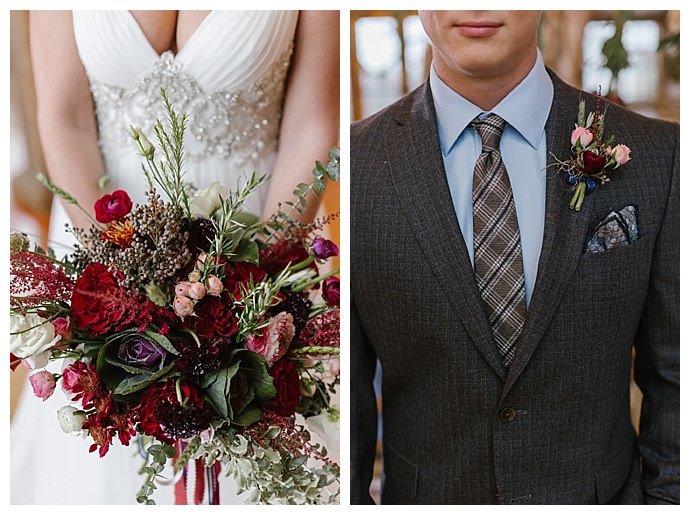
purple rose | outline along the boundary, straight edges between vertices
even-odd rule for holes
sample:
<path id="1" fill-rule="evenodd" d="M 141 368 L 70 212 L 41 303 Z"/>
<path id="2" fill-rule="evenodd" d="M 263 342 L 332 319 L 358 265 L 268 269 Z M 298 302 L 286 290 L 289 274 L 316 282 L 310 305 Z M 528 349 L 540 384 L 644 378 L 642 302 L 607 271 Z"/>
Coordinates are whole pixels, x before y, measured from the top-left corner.
<path id="1" fill-rule="evenodd" d="M 339 252 L 337 245 L 333 242 L 321 237 L 317 237 L 319 238 L 314 239 L 312 243 L 311 248 L 317 258 L 322 259 L 326 259 L 333 256 L 338 256 Z"/>
<path id="2" fill-rule="evenodd" d="M 329 306 L 334 307 L 339 306 L 339 301 L 340 297 L 339 290 L 339 278 L 333 276 L 325 279 L 322 284 L 322 295 L 326 302 Z"/>
<path id="3" fill-rule="evenodd" d="M 127 338 L 119 347 L 118 356 L 123 362 L 130 365 L 155 370 L 161 370 L 167 356 L 167 352 L 149 339 L 141 335 L 134 335 Z"/>

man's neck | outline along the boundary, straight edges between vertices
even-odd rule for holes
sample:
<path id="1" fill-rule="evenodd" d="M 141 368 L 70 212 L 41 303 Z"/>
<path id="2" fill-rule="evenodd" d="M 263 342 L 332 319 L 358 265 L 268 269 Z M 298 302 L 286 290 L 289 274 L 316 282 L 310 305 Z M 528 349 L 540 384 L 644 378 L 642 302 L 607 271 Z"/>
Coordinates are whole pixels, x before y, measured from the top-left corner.
<path id="1" fill-rule="evenodd" d="M 476 76 L 458 73 L 448 68 L 442 62 L 434 64 L 438 77 L 457 93 L 485 111 L 490 111 L 504 99 L 529 73 L 535 64 L 536 56 L 536 51 L 533 58 L 524 60 L 509 73 L 496 76 Z"/>

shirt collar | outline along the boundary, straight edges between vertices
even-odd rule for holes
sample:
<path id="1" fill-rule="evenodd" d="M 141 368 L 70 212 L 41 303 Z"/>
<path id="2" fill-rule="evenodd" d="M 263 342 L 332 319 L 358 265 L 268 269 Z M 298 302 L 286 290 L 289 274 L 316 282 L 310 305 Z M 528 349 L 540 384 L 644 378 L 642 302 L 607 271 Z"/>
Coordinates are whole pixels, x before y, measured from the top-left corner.
<path id="1" fill-rule="evenodd" d="M 519 133 L 533 148 L 537 149 L 550 111 L 553 98 L 553 84 L 545 68 L 541 54 L 538 49 L 535 64 L 529 73 L 491 112 L 500 116 Z M 474 118 L 487 113 L 454 91 L 440 79 L 432 66 L 430 74 L 430 84 L 436 112 L 440 140 L 444 156 L 448 155 L 462 132 Z"/>

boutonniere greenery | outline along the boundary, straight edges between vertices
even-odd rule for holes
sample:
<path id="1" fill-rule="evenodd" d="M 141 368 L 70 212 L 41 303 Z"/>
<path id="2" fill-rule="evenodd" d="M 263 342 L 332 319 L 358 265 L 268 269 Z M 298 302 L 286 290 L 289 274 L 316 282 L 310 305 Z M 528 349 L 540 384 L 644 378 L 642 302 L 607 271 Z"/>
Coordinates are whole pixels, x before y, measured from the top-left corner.
<path id="1" fill-rule="evenodd" d="M 606 110 L 600 112 L 599 97 L 594 111 L 585 116 L 585 103 L 582 99 L 579 104 L 578 117 L 575 127 L 570 136 L 572 157 L 565 161 L 556 160 L 560 170 L 566 172 L 566 182 L 571 185 L 574 193 L 569 208 L 579 211 L 584 201 L 586 194 L 596 189 L 598 183 L 602 185 L 610 181 L 606 174 L 607 170 L 614 170 L 630 161 L 630 148 L 623 144 L 613 145 L 615 139 L 613 135 L 604 140 L 603 135 Z"/>

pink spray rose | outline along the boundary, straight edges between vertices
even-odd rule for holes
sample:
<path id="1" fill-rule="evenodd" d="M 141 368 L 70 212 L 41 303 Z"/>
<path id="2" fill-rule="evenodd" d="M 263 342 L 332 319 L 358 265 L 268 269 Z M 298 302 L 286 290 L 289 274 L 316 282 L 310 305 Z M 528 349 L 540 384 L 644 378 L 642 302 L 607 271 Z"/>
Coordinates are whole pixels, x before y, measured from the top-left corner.
<path id="1" fill-rule="evenodd" d="M 213 275 L 210 275 L 207 280 L 208 284 L 208 294 L 214 296 L 219 296 L 223 289 L 223 284 L 221 280 L 217 277 Z"/>
<path id="2" fill-rule="evenodd" d="M 593 134 L 587 129 L 583 127 L 576 127 L 571 134 L 571 143 L 573 146 L 577 145 L 579 139 L 579 144 L 581 147 L 585 147 L 591 143 L 593 139 Z"/>
<path id="3" fill-rule="evenodd" d="M 186 281 L 181 281 L 175 285 L 175 295 L 178 296 L 188 296 L 191 284 L 190 282 Z"/>
<path id="4" fill-rule="evenodd" d="M 627 163 L 630 159 L 630 155 L 631 151 L 630 148 L 622 144 L 618 144 L 611 150 L 611 154 L 613 154 L 616 162 L 617 163 L 616 167 Z"/>
<path id="5" fill-rule="evenodd" d="M 51 397 L 56 387 L 56 383 L 54 375 L 47 371 L 43 370 L 30 375 L 29 380 L 35 396 L 39 397 L 44 401 Z"/>
<path id="6" fill-rule="evenodd" d="M 70 319 L 67 317 L 59 317 L 53 320 L 53 325 L 55 329 L 55 334 L 60 335 L 62 340 L 71 340 L 73 335 L 72 330 Z"/>
<path id="7" fill-rule="evenodd" d="M 182 296 L 176 296 L 173 303 L 173 308 L 176 314 L 181 317 L 185 317 L 191 315 L 194 311 L 194 304 L 189 298 Z"/>
<path id="8" fill-rule="evenodd" d="M 189 297 L 196 300 L 200 300 L 206 295 L 207 291 L 205 285 L 200 282 L 195 282 L 190 285 L 189 290 Z"/>

